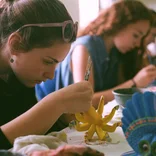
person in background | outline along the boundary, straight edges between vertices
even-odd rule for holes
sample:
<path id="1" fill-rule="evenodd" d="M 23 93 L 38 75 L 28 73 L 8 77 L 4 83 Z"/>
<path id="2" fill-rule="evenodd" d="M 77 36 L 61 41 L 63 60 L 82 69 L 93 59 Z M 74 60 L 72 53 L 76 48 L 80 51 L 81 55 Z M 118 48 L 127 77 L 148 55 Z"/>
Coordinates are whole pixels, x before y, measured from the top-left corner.
<path id="1" fill-rule="evenodd" d="M 109 8 L 100 12 L 98 18 L 104 18 L 103 27 L 103 32 L 99 35 L 84 35 L 82 30 L 77 39 L 73 44 L 69 54 L 68 55 L 65 60 L 61 63 L 60 68 L 62 70 L 59 74 L 60 78 L 59 84 L 63 84 L 63 87 L 76 82 L 83 80 L 87 63 L 88 56 L 90 55 L 93 63 L 92 73 L 89 80 L 92 84 L 94 88 L 93 105 L 97 108 L 100 98 L 103 94 L 106 103 L 114 99 L 114 95 L 112 93 L 113 90 L 119 88 L 128 88 L 134 86 L 141 87 L 145 87 L 149 85 L 156 77 L 156 66 L 150 65 L 142 69 L 140 68 L 143 54 L 130 53 L 131 50 L 140 48 L 141 43 L 143 39 L 147 34 L 150 29 L 151 24 L 152 20 L 151 14 L 148 8 L 144 6 L 141 2 L 133 0 L 135 1 L 122 1 L 115 3 Z M 120 68 L 124 68 L 122 72 L 126 75 L 125 81 L 120 80 Z M 68 77 L 67 81 L 65 81 L 65 77 Z"/>
<path id="2" fill-rule="evenodd" d="M 150 64 L 156 65 L 156 13 L 155 11 L 151 9 L 152 15 L 153 15 L 153 19 L 150 31 L 146 38 L 145 39 L 143 43 L 144 48 L 145 52 L 143 56 L 143 66 L 146 66 Z M 156 86 L 156 80 L 153 80 L 151 84 L 148 85 L 148 87 Z"/>
<path id="3" fill-rule="evenodd" d="M 131 49 L 133 50 L 129 51 L 127 55 L 123 55 L 121 68 L 119 70 L 119 82 L 122 83 L 134 76 L 137 72 L 140 73 L 145 70 L 145 69 L 149 71 L 149 78 L 153 75 L 150 75 L 150 73 L 156 72 L 154 70 L 154 68 L 152 72 L 152 68 L 148 70 L 148 66 L 149 67 L 155 66 L 155 56 L 149 51 L 148 46 L 150 43 L 154 43 L 155 39 L 156 31 L 155 26 L 156 28 L 156 14 L 154 10 L 149 9 L 151 13 L 152 17 L 151 25 L 150 29 L 148 33 L 142 40 L 139 48 Z M 148 85 L 138 86 L 139 87 L 150 87 L 156 84 L 155 78 L 153 78 L 150 83 L 146 84 Z M 139 60 L 138 62 L 134 62 L 133 61 L 133 57 L 131 56 L 134 56 L 137 55 L 136 60 L 140 59 Z M 145 80 L 142 78 L 142 81 L 144 81 L 146 82 L 146 78 Z M 142 72 L 143 75 L 146 73 Z M 140 76 L 140 80 L 141 82 L 141 77 Z M 131 63 L 133 62 L 133 64 Z"/>
<path id="4" fill-rule="evenodd" d="M 84 78 L 88 57 L 91 56 L 93 66 L 91 74 L 89 80 L 92 84 L 94 89 L 93 104 L 95 108 L 97 108 L 101 95 L 103 95 L 106 103 L 114 99 L 112 92 L 114 89 L 121 88 L 127 88 L 135 86 L 140 87 L 145 87 L 153 81 L 156 77 L 156 68 L 153 64 L 141 69 L 143 52 L 139 53 L 135 49 L 140 49 L 141 43 L 145 37 L 149 32 L 152 21 L 152 17 L 151 13 L 147 7 L 139 1 L 134 0 L 132 1 L 122 1 L 115 3 L 107 9 L 101 11 L 96 19 L 89 23 L 87 27 L 79 31 L 78 37 L 74 43 L 73 43 L 69 53 L 66 58 L 58 67 L 56 73 L 55 90 L 83 80 Z M 44 93 L 43 88 L 49 87 L 48 83 L 43 83 L 40 85 L 40 88 Z M 124 79 L 120 78 L 123 73 L 124 75 Z"/>
<path id="5" fill-rule="evenodd" d="M 54 76 L 55 69 L 58 63 L 64 60 L 69 51 L 72 42 L 75 40 L 77 32 L 77 23 L 74 23 L 71 17 L 63 4 L 58 0 L 1 0 L 0 3 L 0 75 L 0 97 L 1 101 L 0 103 L 1 107 L 0 112 L 0 149 L 8 149 L 12 147 L 15 138 L 22 136 L 33 134 L 45 134 L 54 124 L 63 113 L 69 113 L 84 112 L 88 110 L 91 104 L 93 93 L 92 85 L 88 82 L 84 81 L 71 85 L 47 96 L 37 103 L 34 87 L 37 84 L 48 79 L 52 79 Z"/>
<path id="6" fill-rule="evenodd" d="M 152 10 L 150 10 L 152 13 L 153 18 L 151 27 L 150 31 L 148 35 L 145 39 L 145 44 L 147 45 L 153 42 L 155 42 L 156 32 L 156 11 Z"/>
<path id="7" fill-rule="evenodd" d="M 156 65 L 156 12 L 153 10 L 151 10 L 153 17 L 153 19 L 150 31 L 146 38 L 145 39 L 144 43 L 143 44 L 145 48 L 146 53 L 145 53 L 144 57 L 145 65 L 149 64 L 153 64 Z"/>

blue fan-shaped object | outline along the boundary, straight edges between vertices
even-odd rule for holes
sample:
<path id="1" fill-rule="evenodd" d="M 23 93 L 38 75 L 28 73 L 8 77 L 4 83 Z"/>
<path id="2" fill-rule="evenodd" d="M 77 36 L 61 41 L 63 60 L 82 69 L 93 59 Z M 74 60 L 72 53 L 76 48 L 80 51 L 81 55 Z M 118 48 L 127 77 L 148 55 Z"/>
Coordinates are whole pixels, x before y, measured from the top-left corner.
<path id="1" fill-rule="evenodd" d="M 130 146 L 132 147 L 134 151 L 128 152 L 123 155 L 126 156 L 156 156 L 156 95 L 152 92 L 146 92 L 144 93 L 137 93 L 133 94 L 132 99 L 128 100 L 124 109 L 123 108 L 122 127 L 123 131 L 126 138 Z"/>

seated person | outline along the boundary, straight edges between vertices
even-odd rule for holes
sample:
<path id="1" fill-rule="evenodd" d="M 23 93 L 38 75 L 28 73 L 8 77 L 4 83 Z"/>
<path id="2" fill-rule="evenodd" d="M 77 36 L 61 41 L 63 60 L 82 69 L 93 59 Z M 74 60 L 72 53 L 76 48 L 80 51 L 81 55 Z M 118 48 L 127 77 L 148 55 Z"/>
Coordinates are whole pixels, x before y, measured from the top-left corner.
<path id="1" fill-rule="evenodd" d="M 0 115 L 0 149 L 8 149 L 12 148 L 14 141 L 17 137 L 29 135 L 31 134 L 42 135 L 46 134 L 49 129 L 55 125 L 62 114 L 71 113 L 82 112 L 86 111 L 90 108 L 93 94 L 93 90 L 91 85 L 89 82 L 85 81 L 73 84 L 47 96 L 43 99 L 37 102 L 34 89 L 35 85 L 48 79 L 53 79 L 56 65 L 64 59 L 68 53 L 72 42 L 76 39 L 77 29 L 77 23 L 74 23 L 71 17 L 63 4 L 58 0 L 2 0 L 0 3 L 0 12 L 1 16 L 0 37 L 0 93 L 1 104 Z"/>
<path id="2" fill-rule="evenodd" d="M 149 85 L 156 77 L 156 67 L 152 65 L 147 66 L 141 70 L 142 64 L 142 56 L 144 51 L 141 51 L 141 55 L 136 52 L 132 52 L 133 49 L 140 49 L 141 43 L 144 38 L 147 34 L 150 28 L 152 21 L 152 15 L 148 8 L 146 7 L 140 2 L 133 0 L 135 1 L 123 1 L 115 3 L 107 9 L 101 11 L 96 19 L 92 22 L 84 29 L 80 31 L 77 39 L 72 45 L 70 52 L 65 59 L 58 67 L 56 72 L 55 90 L 65 87 L 69 85 L 83 80 L 87 64 L 88 56 L 92 56 L 91 57 L 93 64 L 92 71 L 89 80 L 94 88 L 93 104 L 96 109 L 100 98 L 103 94 L 106 103 L 114 99 L 112 92 L 112 90 L 119 88 L 128 88 L 134 86 L 141 87 L 145 87 Z M 125 76 L 124 81 L 120 79 L 120 66 Z M 44 87 L 48 85 L 49 84 L 44 83 Z M 40 88 L 42 91 L 42 87 L 40 84 Z M 89 28 L 93 31 L 88 31 Z M 96 35 L 92 35 L 93 32 Z M 47 92 L 50 93 L 50 90 Z"/>

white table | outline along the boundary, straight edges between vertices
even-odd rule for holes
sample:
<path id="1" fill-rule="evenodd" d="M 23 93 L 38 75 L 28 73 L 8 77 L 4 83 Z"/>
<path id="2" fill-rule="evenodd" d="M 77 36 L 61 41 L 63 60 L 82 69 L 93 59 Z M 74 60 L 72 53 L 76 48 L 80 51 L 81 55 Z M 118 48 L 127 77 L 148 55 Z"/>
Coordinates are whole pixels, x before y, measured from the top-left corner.
<path id="1" fill-rule="evenodd" d="M 107 144 L 95 145 L 87 145 L 95 149 L 104 153 L 105 155 L 106 156 L 122 156 L 120 155 L 128 151 L 131 151 L 132 149 L 128 144 L 126 140 L 122 131 L 121 127 L 118 127 L 115 132 L 111 133 L 109 133 L 110 137 L 111 137 L 113 142 L 115 142 L 116 144 L 111 144 L 105 145 Z M 79 132 L 73 129 L 67 128 L 63 130 L 67 133 L 68 139 L 68 143 L 70 144 L 74 144 L 85 145 L 84 140 L 84 133 L 86 132 Z M 104 114 L 105 114 L 109 113 L 114 106 L 118 104 L 116 103 L 114 99 L 113 101 L 108 103 L 104 108 Z M 121 111 L 117 112 L 116 113 L 113 119 L 112 118 L 112 123 L 118 121 L 121 116 Z M 119 142 L 117 143 L 116 142 Z"/>

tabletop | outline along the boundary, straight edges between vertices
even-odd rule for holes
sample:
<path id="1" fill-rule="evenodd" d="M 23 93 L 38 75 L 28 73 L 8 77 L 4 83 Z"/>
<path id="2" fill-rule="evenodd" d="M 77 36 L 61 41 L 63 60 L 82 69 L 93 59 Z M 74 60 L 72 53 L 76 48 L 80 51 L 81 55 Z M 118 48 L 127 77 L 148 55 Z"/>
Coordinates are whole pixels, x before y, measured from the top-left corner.
<path id="1" fill-rule="evenodd" d="M 105 155 L 106 156 L 120 156 L 124 153 L 128 151 L 131 151 L 132 149 L 128 144 L 126 140 L 121 127 L 118 127 L 115 132 L 109 134 L 112 140 L 112 143 L 105 143 L 98 145 L 87 145 L 88 146 L 97 150 L 104 153 Z M 68 143 L 71 144 L 86 145 L 84 140 L 84 136 L 85 132 L 79 132 L 74 129 L 67 128 L 63 130 L 66 132 L 68 139 Z M 117 105 L 116 101 L 114 100 L 105 105 L 104 110 L 104 115 L 109 113 L 114 106 Z M 121 112 L 120 108 L 115 114 L 111 122 L 113 123 L 120 120 L 122 115 Z"/>

